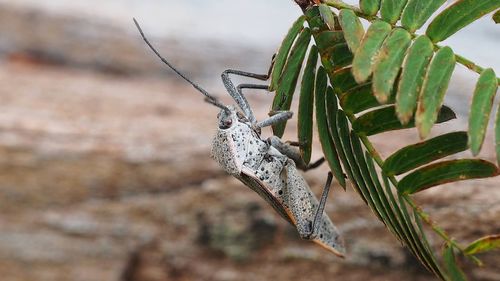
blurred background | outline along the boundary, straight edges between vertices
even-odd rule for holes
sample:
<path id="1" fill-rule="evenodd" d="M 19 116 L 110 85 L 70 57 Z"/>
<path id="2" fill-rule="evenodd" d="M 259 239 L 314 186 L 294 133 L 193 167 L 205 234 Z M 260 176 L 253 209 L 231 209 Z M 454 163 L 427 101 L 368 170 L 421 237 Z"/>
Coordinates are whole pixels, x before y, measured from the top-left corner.
<path id="1" fill-rule="evenodd" d="M 8 281 L 107 280 L 139 281 L 192 280 L 426 280 L 433 279 L 386 230 L 351 189 L 346 192 L 334 184 L 326 209 L 345 237 L 348 252 L 346 260 L 339 259 L 312 243 L 299 240 L 296 230 L 284 221 L 255 193 L 224 173 L 210 157 L 210 142 L 215 131 L 217 109 L 204 102 L 200 94 L 161 65 L 141 40 L 131 18 L 136 17 L 159 50 L 184 72 L 226 102 L 230 103 L 220 81 L 220 73 L 228 68 L 266 73 L 272 55 L 300 10 L 291 1 L 241 0 L 107 0 L 72 1 L 0 0 L 0 279 Z M 442 186 L 419 194 L 416 199 L 445 230 L 460 241 L 469 242 L 487 234 L 500 233 L 500 194 L 498 178 Z M 488 16 L 446 41 L 456 51 L 483 66 L 490 66 L 500 73 L 500 58 L 497 54 L 500 32 Z M 460 117 L 445 129 L 458 130 L 466 128 L 468 107 L 477 75 L 457 66 L 446 103 L 455 109 Z M 500 280 L 500 256 L 498 252 L 481 255 L 487 267 L 476 268 L 463 261 L 471 280 Z M 407 130 L 372 139 L 385 157 L 404 144 L 418 141 L 416 131 Z M 273 96 L 257 91 L 249 96 L 258 117 L 265 117 Z M 318 195 L 326 178 L 327 166 L 322 167 L 306 174 L 306 179 Z M 493 136 L 489 133 L 481 157 L 494 162 Z M 294 140 L 296 127 L 291 121 L 285 139 Z M 313 159 L 322 156 L 316 138 Z M 439 250 L 441 240 L 431 235 L 431 243 Z M 445 128 L 437 126 L 435 134 Z"/>

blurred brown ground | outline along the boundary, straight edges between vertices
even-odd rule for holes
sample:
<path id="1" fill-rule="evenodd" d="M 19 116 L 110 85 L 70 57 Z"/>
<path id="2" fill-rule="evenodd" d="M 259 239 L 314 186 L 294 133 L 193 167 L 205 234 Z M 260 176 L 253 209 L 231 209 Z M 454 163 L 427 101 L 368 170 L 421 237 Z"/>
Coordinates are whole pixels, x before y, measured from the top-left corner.
<path id="1" fill-rule="evenodd" d="M 293 228 L 288 225 L 257 195 L 219 169 L 209 154 L 217 110 L 205 103 L 192 88 L 162 69 L 137 36 L 99 22 L 89 22 L 2 6 L 0 10 L 0 102 L 0 279 L 5 281 L 36 280 L 112 280 L 135 281 L 192 280 L 433 280 L 387 231 L 351 189 L 345 192 L 335 185 L 326 209 L 347 241 L 348 257 L 343 261 L 311 243 L 301 241 Z M 497 178 L 444 186 L 422 193 L 416 199 L 445 230 L 460 241 L 469 242 L 484 235 L 500 232 L 500 192 Z M 251 50 L 225 52 L 231 48 L 211 41 L 202 47 L 217 50 L 209 57 L 201 51 L 171 40 L 158 43 L 163 52 L 176 55 L 173 61 L 195 77 L 204 78 L 212 66 L 242 67 L 252 61 Z M 480 256 L 487 265 L 478 269 L 463 261 L 471 280 L 500 280 L 500 254 L 496 252 Z M 416 140 L 414 131 L 387 134 L 373 139 L 385 156 L 405 143 Z M 306 178 L 318 195 L 326 176 L 325 166 L 307 173 Z M 256 94 L 250 98 L 259 116 L 265 116 L 271 97 Z M 483 153 L 490 160 L 494 160 L 492 144 L 487 143 Z M 438 238 L 431 236 L 431 242 L 438 250 L 441 246 Z M 294 139 L 295 126 L 291 124 L 287 138 Z M 458 120 L 455 126 L 460 127 L 466 121 Z M 321 148 L 315 143 L 316 158 Z"/>

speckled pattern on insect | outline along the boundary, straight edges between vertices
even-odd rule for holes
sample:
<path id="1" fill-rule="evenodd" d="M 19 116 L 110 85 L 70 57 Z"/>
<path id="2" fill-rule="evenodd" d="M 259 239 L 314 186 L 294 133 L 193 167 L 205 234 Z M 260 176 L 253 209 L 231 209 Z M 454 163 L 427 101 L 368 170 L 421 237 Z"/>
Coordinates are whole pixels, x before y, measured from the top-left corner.
<path id="1" fill-rule="evenodd" d="M 247 84 L 234 85 L 228 75 L 233 74 L 267 81 L 270 74 L 257 74 L 235 70 L 227 70 L 222 73 L 222 82 L 238 106 L 226 106 L 205 90 L 193 82 L 174 67 L 156 51 L 144 35 L 137 22 L 134 20 L 145 42 L 162 61 L 204 95 L 207 102 L 219 108 L 217 131 L 212 144 L 212 156 L 226 172 L 238 179 L 257 193 L 264 199 L 285 219 L 296 227 L 301 238 L 315 242 L 342 258 L 345 253 L 344 243 L 337 229 L 328 216 L 323 212 L 332 177 L 330 172 L 320 202 L 315 196 L 297 168 L 305 169 L 309 168 L 301 158 L 298 150 L 274 136 L 264 140 L 261 136 L 261 129 L 289 119 L 294 115 L 288 111 L 275 112 L 269 117 L 262 121 L 258 122 L 255 117 L 248 102 L 241 90 L 247 88 L 267 90 L 269 85 Z"/>

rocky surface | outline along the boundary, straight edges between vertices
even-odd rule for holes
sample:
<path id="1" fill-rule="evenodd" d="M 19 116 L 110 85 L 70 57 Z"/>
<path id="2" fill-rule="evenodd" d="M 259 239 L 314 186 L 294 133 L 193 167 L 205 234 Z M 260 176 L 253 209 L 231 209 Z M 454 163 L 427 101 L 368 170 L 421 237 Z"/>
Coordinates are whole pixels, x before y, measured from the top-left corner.
<path id="1" fill-rule="evenodd" d="M 0 201 L 0 277 L 6 281 L 111 280 L 136 281 L 184 280 L 425 280 L 432 279 L 384 227 L 350 188 L 346 193 L 336 184 L 333 188 L 326 210 L 346 238 L 348 257 L 343 261 L 311 243 L 300 240 L 294 229 L 285 222 L 256 194 L 220 170 L 209 155 L 211 138 L 214 132 L 217 110 L 205 103 L 194 90 L 177 79 L 159 79 L 160 69 L 136 41 L 113 41 L 126 36 L 116 31 L 108 33 L 104 27 L 95 29 L 90 37 L 69 38 L 63 33 L 54 38 L 68 38 L 68 46 L 48 36 L 35 36 L 63 26 L 69 28 L 75 21 L 62 25 L 29 13 L 1 9 L 3 43 L 0 68 Z M 416 198 L 439 224 L 461 241 L 471 241 L 483 235 L 500 232 L 500 192 L 497 178 L 444 186 L 423 193 Z M 487 267 L 477 268 L 463 261 L 471 280 L 500 280 L 500 256 L 497 252 L 481 256 Z M 404 141 L 416 140 L 414 131 L 390 134 L 373 140 L 386 156 Z M 307 172 L 306 179 L 318 195 L 326 177 L 327 167 Z M 250 97 L 258 116 L 265 117 L 271 97 L 255 94 Z M 188 70 L 195 72 L 200 62 L 215 63 L 205 56 L 184 56 L 179 53 Z M 43 56 L 53 53 L 65 63 L 54 63 Z M 483 153 L 493 161 L 493 150 L 490 144 Z M 286 139 L 294 139 L 295 126 L 291 124 Z M 23 25 L 31 17 L 35 32 Z M 435 248 L 441 247 L 439 238 L 431 236 Z M 121 52 L 105 47 L 119 44 Z M 320 149 L 316 142 L 314 158 L 319 157 Z M 6 26 L 19 28 L 19 32 L 11 32 Z M 101 68 L 102 60 L 113 66 Z M 87 34 L 75 25 L 78 34 Z M 75 45 L 89 49 L 75 50 Z"/>

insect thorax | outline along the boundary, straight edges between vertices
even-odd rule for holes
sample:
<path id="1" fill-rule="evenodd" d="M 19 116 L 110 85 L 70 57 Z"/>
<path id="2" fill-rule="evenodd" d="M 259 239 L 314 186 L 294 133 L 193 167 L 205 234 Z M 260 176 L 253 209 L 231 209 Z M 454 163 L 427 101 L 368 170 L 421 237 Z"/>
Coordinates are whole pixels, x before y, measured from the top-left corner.
<path id="1" fill-rule="evenodd" d="M 253 130 L 248 122 L 243 122 L 236 120 L 229 129 L 218 129 L 213 141 L 212 148 L 212 156 L 226 172 L 232 175 L 239 175 L 241 172 L 243 164 L 244 165 L 251 168 L 257 166 L 261 161 L 268 149 L 268 145 L 265 141 L 261 140 L 259 135 Z"/>

